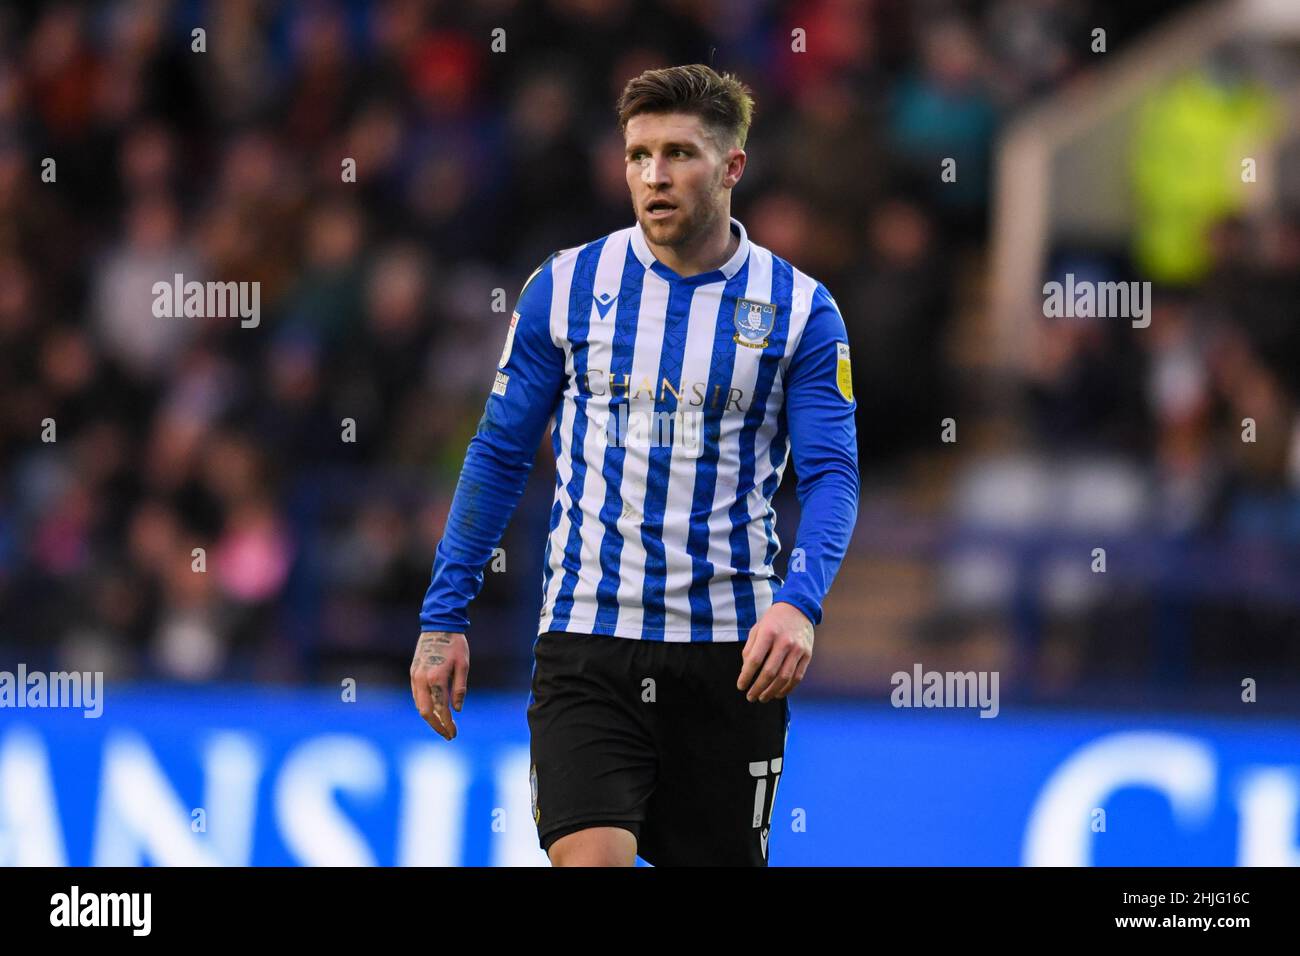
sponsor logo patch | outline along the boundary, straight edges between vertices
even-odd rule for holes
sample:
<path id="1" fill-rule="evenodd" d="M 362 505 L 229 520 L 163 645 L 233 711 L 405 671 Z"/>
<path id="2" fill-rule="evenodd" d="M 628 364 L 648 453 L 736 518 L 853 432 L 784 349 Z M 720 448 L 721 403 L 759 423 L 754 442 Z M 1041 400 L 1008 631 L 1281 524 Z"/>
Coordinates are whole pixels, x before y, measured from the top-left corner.
<path id="1" fill-rule="evenodd" d="M 848 343 L 836 343 L 837 357 L 836 384 L 843 398 L 849 402 L 853 402 L 850 356 L 850 349 Z"/>
<path id="2" fill-rule="evenodd" d="M 508 362 L 512 349 L 517 326 L 520 316 L 516 310 L 512 315 L 509 325 L 507 335 L 501 355 L 498 364 L 498 368 L 504 368 Z"/>
<path id="3" fill-rule="evenodd" d="M 506 373 L 497 371 L 494 384 L 492 388 L 492 393 L 503 397 L 506 393 L 510 376 Z"/>

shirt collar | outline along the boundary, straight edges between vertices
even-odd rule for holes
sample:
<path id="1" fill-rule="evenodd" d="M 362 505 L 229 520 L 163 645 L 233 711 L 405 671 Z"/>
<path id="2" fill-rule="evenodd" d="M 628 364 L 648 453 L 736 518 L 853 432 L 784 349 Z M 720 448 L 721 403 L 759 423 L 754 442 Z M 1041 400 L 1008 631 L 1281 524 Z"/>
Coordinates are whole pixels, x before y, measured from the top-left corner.
<path id="1" fill-rule="evenodd" d="M 694 284 L 722 279 L 730 280 L 745 262 L 749 254 L 750 246 L 746 230 L 741 222 L 730 216 L 731 232 L 739 237 L 739 243 L 733 255 L 719 269 L 687 277 L 681 276 L 658 260 L 648 246 L 642 227 L 639 220 L 632 229 L 631 243 L 635 254 L 642 265 L 655 271 L 666 279 L 690 282 Z"/>

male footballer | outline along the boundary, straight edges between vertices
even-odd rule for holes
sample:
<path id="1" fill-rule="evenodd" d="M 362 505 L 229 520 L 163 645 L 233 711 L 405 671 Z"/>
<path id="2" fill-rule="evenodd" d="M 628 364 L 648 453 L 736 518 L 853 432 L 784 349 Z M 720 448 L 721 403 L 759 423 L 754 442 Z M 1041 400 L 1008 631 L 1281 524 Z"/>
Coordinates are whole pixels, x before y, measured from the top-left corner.
<path id="1" fill-rule="evenodd" d="M 549 422 L 557 471 L 529 702 L 533 810 L 540 843 L 554 865 L 634 865 L 637 854 L 653 865 L 767 865 L 769 831 L 789 726 L 788 695 L 805 677 L 823 602 L 854 528 L 859 486 L 849 352 L 844 321 L 826 287 L 751 240 L 731 212 L 731 192 L 743 176 L 753 101 L 747 86 L 702 64 L 647 71 L 627 83 L 618 105 L 635 225 L 551 255 L 523 285 L 477 433 L 470 442 L 421 613 L 421 631 L 410 674 L 420 715 L 448 741 L 458 733 L 451 711 L 463 708 L 469 665 L 466 612 L 526 483 L 539 439 Z M 792 454 L 802 515 L 784 583 L 773 570 L 779 548 L 772 500 Z"/>

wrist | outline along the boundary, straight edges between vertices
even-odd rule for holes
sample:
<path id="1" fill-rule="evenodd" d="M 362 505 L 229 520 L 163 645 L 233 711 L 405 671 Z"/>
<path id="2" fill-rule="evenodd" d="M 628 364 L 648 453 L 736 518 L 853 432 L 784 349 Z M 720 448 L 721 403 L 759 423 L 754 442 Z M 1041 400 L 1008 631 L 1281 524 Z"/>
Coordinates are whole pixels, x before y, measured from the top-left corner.
<path id="1" fill-rule="evenodd" d="M 772 607 L 783 606 L 797 612 L 810 628 L 816 626 L 820 617 L 819 610 L 800 598 L 793 597 L 784 597 L 774 601 Z"/>

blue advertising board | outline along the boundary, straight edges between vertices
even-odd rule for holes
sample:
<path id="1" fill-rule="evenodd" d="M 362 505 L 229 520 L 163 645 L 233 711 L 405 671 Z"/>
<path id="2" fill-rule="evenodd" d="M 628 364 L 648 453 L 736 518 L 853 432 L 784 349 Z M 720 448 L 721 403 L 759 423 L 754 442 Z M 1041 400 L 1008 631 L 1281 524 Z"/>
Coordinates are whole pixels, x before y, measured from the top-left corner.
<path id="1" fill-rule="evenodd" d="M 421 721 L 407 693 L 362 691 L 353 703 L 334 693 L 240 688 L 109 687 L 98 718 L 74 709 L 0 709 L 0 864 L 22 865 L 546 865 L 532 822 L 525 695 L 471 693 L 450 744 Z M 970 712 L 822 702 L 794 697 L 787 751 L 772 818 L 771 865 L 1295 865 L 1300 863 L 1300 724 L 1282 722 L 1003 710 L 992 720 Z"/>

